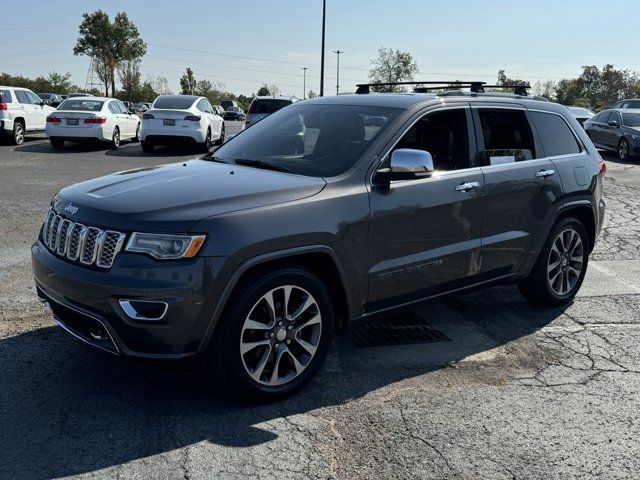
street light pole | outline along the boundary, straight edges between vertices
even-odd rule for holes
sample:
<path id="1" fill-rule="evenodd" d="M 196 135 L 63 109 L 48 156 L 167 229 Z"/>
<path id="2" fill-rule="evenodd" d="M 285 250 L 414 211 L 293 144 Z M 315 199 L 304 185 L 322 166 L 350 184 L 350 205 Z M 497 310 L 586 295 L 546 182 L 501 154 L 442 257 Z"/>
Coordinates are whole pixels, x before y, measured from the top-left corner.
<path id="1" fill-rule="evenodd" d="M 323 0 L 323 7 L 322 28 L 322 32 L 321 55 L 321 61 L 320 84 L 320 97 L 324 96 L 324 68 L 325 46 L 325 36 L 326 14 L 326 0 Z"/>
<path id="2" fill-rule="evenodd" d="M 343 53 L 344 53 L 344 51 L 338 50 L 332 52 L 337 54 L 337 76 L 336 91 L 336 95 L 340 94 L 339 93 L 339 80 L 340 54 Z"/>
<path id="3" fill-rule="evenodd" d="M 303 100 L 306 99 L 306 70 L 309 68 L 307 67 L 302 67 L 303 73 Z"/>

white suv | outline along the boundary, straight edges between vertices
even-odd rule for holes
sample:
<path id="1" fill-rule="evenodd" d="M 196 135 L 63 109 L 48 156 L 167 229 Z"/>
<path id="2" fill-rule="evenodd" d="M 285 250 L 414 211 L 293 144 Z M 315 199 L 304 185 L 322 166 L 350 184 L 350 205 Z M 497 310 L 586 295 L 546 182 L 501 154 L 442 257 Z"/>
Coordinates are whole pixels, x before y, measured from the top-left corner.
<path id="1" fill-rule="evenodd" d="M 0 137 L 9 137 L 14 145 L 20 145 L 24 142 L 25 134 L 33 132 L 43 132 L 45 129 L 47 116 L 56 109 L 44 104 L 43 100 L 30 90 L 25 88 L 0 86 Z"/>

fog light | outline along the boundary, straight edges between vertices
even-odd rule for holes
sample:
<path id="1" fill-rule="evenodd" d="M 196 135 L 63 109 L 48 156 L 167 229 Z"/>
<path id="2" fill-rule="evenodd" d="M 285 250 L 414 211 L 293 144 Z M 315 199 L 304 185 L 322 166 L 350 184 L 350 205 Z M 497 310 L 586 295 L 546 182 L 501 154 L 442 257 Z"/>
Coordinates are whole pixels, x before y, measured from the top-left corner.
<path id="1" fill-rule="evenodd" d="M 165 302 L 155 301 L 121 299 L 120 298 L 119 304 L 127 316 L 134 320 L 157 321 L 161 320 L 165 315 L 168 309 L 168 304 Z"/>

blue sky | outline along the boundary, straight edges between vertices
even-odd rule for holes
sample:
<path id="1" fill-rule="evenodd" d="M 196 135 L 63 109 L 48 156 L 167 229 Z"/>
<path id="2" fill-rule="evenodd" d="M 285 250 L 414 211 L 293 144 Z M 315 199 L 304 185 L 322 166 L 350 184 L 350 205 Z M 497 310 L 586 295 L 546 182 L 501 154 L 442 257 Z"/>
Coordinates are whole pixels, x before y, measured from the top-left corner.
<path id="1" fill-rule="evenodd" d="M 380 45 L 411 52 L 418 63 L 420 74 L 416 77 L 424 80 L 475 79 L 493 82 L 499 69 L 504 68 L 510 76 L 534 81 L 576 76 L 582 65 L 612 63 L 618 68 L 640 69 L 640 56 L 637 52 L 638 29 L 620 26 L 640 17 L 640 0 L 620 0 L 614 4 L 600 0 L 542 0 L 529 2 L 500 0 L 443 2 L 408 0 L 327 0 L 326 68 L 325 91 L 329 94 L 335 93 L 336 75 L 336 56 L 331 50 L 342 49 L 340 82 L 342 91 L 353 90 L 355 82 L 366 80 L 371 61 Z M 73 57 L 72 51 L 82 13 L 100 8 L 112 15 L 124 10 L 139 28 L 149 50 L 142 63 L 143 77 L 160 75 L 166 77 L 173 92 L 179 89 L 178 79 L 187 66 L 192 66 L 197 78 L 221 82 L 232 92 L 248 94 L 255 92 L 264 83 L 277 84 L 283 94 L 302 95 L 303 76 L 301 68 L 307 66 L 307 88 L 318 91 L 322 0 L 194 0 L 80 1 L 24 0 L 20 2 L 3 2 L 3 35 L 0 41 L 0 71 L 33 76 L 51 71 L 70 72 L 75 83 L 84 86 L 89 63 L 87 57 Z"/>

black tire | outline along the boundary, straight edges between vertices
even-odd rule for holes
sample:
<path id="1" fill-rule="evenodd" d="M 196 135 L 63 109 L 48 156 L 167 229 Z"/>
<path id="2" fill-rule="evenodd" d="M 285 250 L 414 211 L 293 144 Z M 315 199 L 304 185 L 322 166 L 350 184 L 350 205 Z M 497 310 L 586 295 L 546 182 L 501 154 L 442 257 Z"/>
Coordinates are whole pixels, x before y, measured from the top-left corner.
<path id="1" fill-rule="evenodd" d="M 118 149 L 120 145 L 120 134 L 119 127 L 115 126 L 110 144 L 111 149 Z"/>
<path id="2" fill-rule="evenodd" d="M 297 392 L 309 383 L 323 364 L 330 347 L 334 329 L 334 314 L 333 305 L 327 289 L 314 274 L 303 268 L 293 266 L 250 278 L 239 285 L 218 325 L 211 342 L 209 359 L 216 371 L 216 377 L 223 386 L 226 393 L 239 400 L 250 402 L 279 399 Z M 240 348 L 245 320 L 261 297 L 272 290 L 285 285 L 291 285 L 306 290 L 314 299 L 321 316 L 321 333 L 315 354 L 298 376 L 281 385 L 267 386 L 253 379 L 245 368 Z M 278 351 L 271 349 L 272 354 Z"/>
<path id="3" fill-rule="evenodd" d="M 224 143 L 225 135 L 225 126 L 223 122 L 221 129 L 221 132 L 220 137 L 215 143 L 215 145 L 221 145 Z"/>
<path id="4" fill-rule="evenodd" d="M 211 130 L 209 129 L 208 128 L 206 137 L 204 142 L 200 144 L 199 143 L 199 148 L 202 153 L 209 153 L 212 144 L 211 137 Z"/>
<path id="5" fill-rule="evenodd" d="M 25 127 L 23 123 L 19 122 L 14 122 L 14 125 L 12 137 L 12 144 L 18 146 L 24 144 L 25 132 Z"/>
<path id="6" fill-rule="evenodd" d="M 135 135 L 132 139 L 132 143 L 136 143 L 140 141 L 140 132 L 141 126 L 139 122 L 136 129 L 136 131 Z"/>
<path id="7" fill-rule="evenodd" d="M 54 149 L 62 149 L 64 145 L 64 140 L 57 139 L 53 138 L 51 138 L 50 141 L 51 144 Z"/>
<path id="8" fill-rule="evenodd" d="M 572 217 L 567 217 L 560 220 L 551 231 L 529 275 L 517 285 L 524 297 L 537 306 L 546 307 L 552 307 L 566 304 L 572 301 L 582 285 L 588 266 L 589 246 L 589 240 L 585 229 L 580 221 Z M 581 270 L 574 283 L 565 293 L 561 294 L 555 290 L 550 278 L 556 270 L 547 272 L 550 265 L 553 257 L 557 257 L 560 265 L 559 270 L 564 270 L 565 261 L 569 268 L 576 265 L 566 258 L 558 257 L 552 250 L 560 233 L 572 231 L 578 234 L 582 247 L 581 251 L 577 256 L 582 256 Z M 560 282 L 564 282 L 564 276 L 569 274 L 561 272 Z"/>
<path id="9" fill-rule="evenodd" d="M 619 142 L 617 149 L 617 152 L 618 158 L 622 161 L 628 160 L 630 155 L 629 148 L 629 142 L 625 139 L 627 138 L 622 138 Z"/>
<path id="10" fill-rule="evenodd" d="M 151 144 L 145 141 L 142 141 L 140 142 L 142 150 L 147 153 L 150 153 L 154 151 L 154 145 Z"/>

